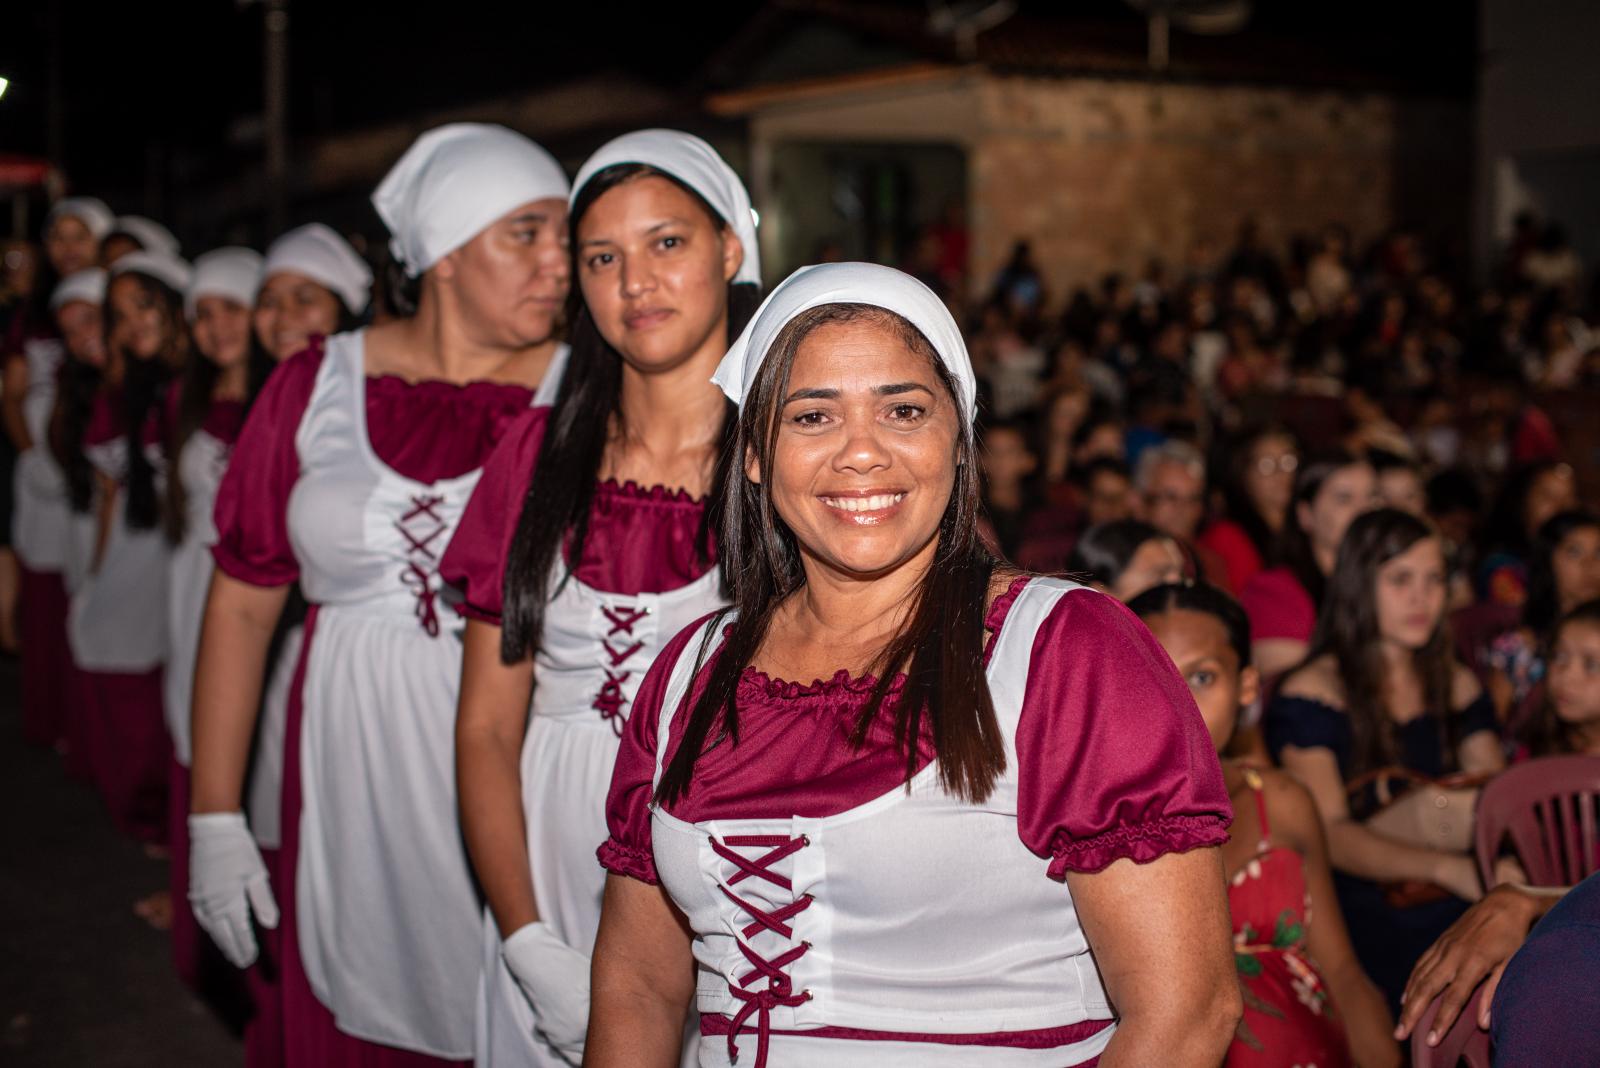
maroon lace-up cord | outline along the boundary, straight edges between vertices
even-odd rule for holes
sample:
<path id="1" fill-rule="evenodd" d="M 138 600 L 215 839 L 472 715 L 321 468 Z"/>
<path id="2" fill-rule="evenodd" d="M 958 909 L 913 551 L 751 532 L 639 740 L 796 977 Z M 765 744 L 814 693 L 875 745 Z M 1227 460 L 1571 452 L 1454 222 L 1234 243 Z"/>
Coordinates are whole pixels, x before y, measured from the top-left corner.
<path id="1" fill-rule="evenodd" d="M 757 1017 L 758 1045 L 754 1068 L 765 1067 L 770 1036 L 770 1012 L 777 1007 L 794 1007 L 811 1000 L 810 990 L 793 993 L 791 979 L 784 970 L 811 949 L 811 943 L 803 941 L 770 960 L 756 953 L 746 942 L 764 929 L 792 941 L 795 934 L 788 921 L 812 905 L 813 897 L 807 893 L 770 913 L 735 894 L 729 887 L 751 877 L 792 892 L 790 879 L 769 869 L 774 865 L 810 844 L 807 836 L 750 835 L 708 839 L 714 852 L 740 869 L 720 890 L 734 905 L 753 919 L 742 929 L 737 945 L 754 969 L 738 978 L 738 986 L 730 986 L 730 993 L 743 1003 L 731 1022 L 727 1040 L 730 1062 L 738 1063 L 737 1034 L 752 1013 Z M 734 851 L 733 847 L 767 848 L 768 852 L 752 860 Z M 764 976 L 768 985 L 759 991 L 749 989 L 752 983 Z"/>
<path id="2" fill-rule="evenodd" d="M 623 687 L 633 672 L 617 670 L 644 647 L 644 641 L 633 639 L 633 626 L 648 614 L 648 609 L 626 606 L 602 606 L 602 612 L 611 625 L 601 643 L 610 664 L 603 667 L 606 678 L 592 705 L 620 738 L 624 721 L 620 713 L 627 701 Z"/>
<path id="3" fill-rule="evenodd" d="M 394 524 L 407 543 L 408 564 L 401 575 L 401 583 L 409 588 L 417 600 L 416 613 L 419 623 L 430 637 L 437 637 L 440 629 L 436 606 L 436 593 L 432 585 L 432 570 L 437 561 L 434 545 L 449 528 L 436 509 L 446 500 L 442 495 L 412 495 L 410 508 Z"/>

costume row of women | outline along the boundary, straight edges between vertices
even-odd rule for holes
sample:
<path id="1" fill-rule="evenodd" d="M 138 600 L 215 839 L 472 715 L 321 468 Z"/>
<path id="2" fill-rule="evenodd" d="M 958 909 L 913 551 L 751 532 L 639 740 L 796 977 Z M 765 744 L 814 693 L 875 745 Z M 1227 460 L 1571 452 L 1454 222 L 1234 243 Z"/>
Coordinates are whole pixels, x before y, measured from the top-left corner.
<path id="1" fill-rule="evenodd" d="M 29 702 L 70 712 L 60 729 L 127 830 L 154 839 L 168 826 L 184 911 L 174 946 L 191 963 L 209 941 L 251 977 L 251 1065 L 1037 1065 L 1217 1063 L 1232 1039 L 1240 1002 L 1219 855 L 1232 814 L 1213 743 L 1183 680 L 1141 622 L 1103 593 L 998 566 L 976 538 L 975 383 L 961 334 L 940 300 L 906 274 L 862 263 L 803 268 L 762 300 L 754 215 L 741 181 L 708 144 L 679 131 L 637 131 L 612 140 L 569 178 L 542 148 L 501 127 L 457 123 L 422 135 L 374 192 L 411 314 L 359 329 L 372 274 L 340 236 L 316 224 L 283 235 L 264 255 L 224 248 L 188 263 L 150 246 L 66 276 L 52 298 L 59 339 L 29 348 L 35 448 L 26 457 L 16 545 L 29 570 L 26 677 L 71 688 Z M 103 238 L 116 224 L 96 201 L 62 202 L 51 226 Z"/>

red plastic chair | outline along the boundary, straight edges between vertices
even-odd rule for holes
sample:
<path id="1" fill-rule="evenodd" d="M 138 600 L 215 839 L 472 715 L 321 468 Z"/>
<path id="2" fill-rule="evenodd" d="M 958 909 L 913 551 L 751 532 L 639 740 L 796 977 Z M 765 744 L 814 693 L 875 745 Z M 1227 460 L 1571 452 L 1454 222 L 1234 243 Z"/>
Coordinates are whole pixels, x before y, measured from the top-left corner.
<path id="1" fill-rule="evenodd" d="M 1440 1006 L 1442 995 L 1431 1003 L 1411 1035 L 1412 1068 L 1457 1068 L 1458 1063 L 1463 1061 L 1471 1068 L 1491 1068 L 1490 1041 L 1488 1033 L 1478 1028 L 1476 1023 L 1483 989 L 1480 985 L 1462 1010 L 1455 1022 L 1436 1047 L 1427 1047 L 1426 1039 Z"/>
<path id="2" fill-rule="evenodd" d="M 1600 756 L 1570 755 L 1534 759 L 1503 772 L 1484 786 L 1476 809 L 1476 854 L 1485 888 L 1494 886 L 1493 865 L 1508 832 L 1515 852 L 1533 886 L 1573 886 L 1600 868 L 1600 833 L 1597 829 L 1597 800 L 1600 796 Z"/>

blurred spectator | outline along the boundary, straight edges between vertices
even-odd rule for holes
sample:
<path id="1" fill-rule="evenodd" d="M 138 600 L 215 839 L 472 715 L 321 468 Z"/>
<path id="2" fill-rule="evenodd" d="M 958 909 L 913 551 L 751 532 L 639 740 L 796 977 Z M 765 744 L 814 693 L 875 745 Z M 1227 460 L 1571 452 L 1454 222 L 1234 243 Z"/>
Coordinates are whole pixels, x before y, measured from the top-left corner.
<path id="1" fill-rule="evenodd" d="M 1487 670 L 1486 682 L 1500 721 L 1517 725 L 1545 675 L 1544 649 L 1557 619 L 1600 596 L 1600 514 L 1576 510 L 1562 512 L 1543 523 L 1535 537 L 1528 565 L 1527 595 L 1522 605 L 1520 626 L 1494 637 L 1482 658 Z"/>
<path id="2" fill-rule="evenodd" d="M 1544 697 L 1536 711 L 1522 724 L 1518 734 L 1522 755 L 1532 757 L 1580 753 L 1600 757 L 1600 599 L 1587 601 L 1566 613 L 1556 625 L 1551 638 Z"/>
<path id="3" fill-rule="evenodd" d="M 1258 572 L 1244 587 L 1240 599 L 1252 621 L 1253 657 L 1264 678 L 1270 679 L 1297 663 L 1307 654 L 1328 577 L 1331 573 L 1346 531 L 1355 518 L 1374 507 L 1376 500 L 1375 474 L 1365 458 L 1340 450 L 1315 458 L 1298 470 L 1290 513 L 1283 526 L 1276 552 L 1276 566 Z"/>
<path id="4" fill-rule="evenodd" d="M 1221 485 L 1224 507 L 1223 515 L 1208 526 L 1199 538 L 1198 545 L 1219 557 L 1224 563 L 1228 588 L 1236 593 L 1242 590 L 1252 577 L 1263 568 L 1282 529 L 1291 502 L 1299 457 L 1294 438 L 1283 428 L 1270 425 L 1237 436 L 1226 442 L 1220 452 Z"/>
<path id="5" fill-rule="evenodd" d="M 1545 522 L 1559 513 L 1579 507 L 1575 474 L 1567 463 L 1556 461 L 1540 461 L 1517 469 L 1508 475 L 1487 521 L 1480 543 L 1482 549 L 1476 580 L 1480 598 L 1502 604 L 1520 607 L 1526 595 L 1528 562 L 1537 532 Z"/>
<path id="6" fill-rule="evenodd" d="M 1080 468 L 1075 478 L 1081 492 L 1083 523 L 1089 526 L 1130 518 L 1134 515 L 1136 502 L 1128 469 L 1120 460 L 1100 456 Z"/>
<path id="7" fill-rule="evenodd" d="M 1028 509 L 1027 482 L 1037 468 L 1037 459 L 1029 446 L 1027 433 L 1020 423 L 998 421 L 986 424 L 982 429 L 980 439 L 984 497 L 984 515 L 991 528 L 994 543 L 1005 558 L 1013 558 L 1020 542 Z"/>
<path id="8" fill-rule="evenodd" d="M 1419 517 L 1427 516 L 1427 496 L 1420 468 L 1405 456 L 1379 448 L 1367 449 L 1367 458 L 1375 473 L 1378 506 L 1398 509 Z"/>
<path id="9" fill-rule="evenodd" d="M 1176 542 L 1142 520 L 1122 519 L 1091 526 L 1079 537 L 1065 568 L 1071 576 L 1126 602 L 1156 586 L 1182 581 L 1184 577 L 1184 560 Z"/>
<path id="10" fill-rule="evenodd" d="M 1186 442 L 1170 441 L 1145 449 L 1136 468 L 1135 486 L 1139 495 L 1140 517 L 1159 530 L 1180 541 L 1192 542 L 1204 513 L 1206 498 L 1205 465 L 1199 450 Z"/>

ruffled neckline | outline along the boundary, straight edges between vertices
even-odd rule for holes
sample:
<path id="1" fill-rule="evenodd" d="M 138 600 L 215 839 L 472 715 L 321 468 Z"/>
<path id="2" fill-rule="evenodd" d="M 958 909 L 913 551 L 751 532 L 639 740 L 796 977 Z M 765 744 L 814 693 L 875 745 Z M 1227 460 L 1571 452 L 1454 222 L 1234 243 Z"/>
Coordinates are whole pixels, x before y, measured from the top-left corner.
<path id="1" fill-rule="evenodd" d="M 401 394 L 409 396 L 426 396 L 430 401 L 459 402 L 483 406 L 525 408 L 531 405 L 534 392 L 520 384 L 478 380 L 461 383 L 429 378 L 413 381 L 392 373 L 366 374 L 365 381 L 369 393 L 376 391 L 386 394 Z"/>
<path id="2" fill-rule="evenodd" d="M 681 488 L 671 488 L 661 484 L 642 486 L 634 480 L 619 481 L 613 477 L 597 482 L 596 494 L 620 498 L 643 503 L 655 503 L 687 506 L 701 508 L 705 505 L 707 498 L 702 496 L 698 497 Z"/>
<path id="3" fill-rule="evenodd" d="M 865 702 L 879 682 L 879 677 L 871 673 L 854 675 L 846 669 L 840 669 L 829 679 L 818 678 L 807 684 L 779 678 L 753 667 L 747 667 L 741 677 L 739 687 L 749 695 L 785 701 L 802 701 L 823 699 Z M 984 651 L 984 661 L 987 665 L 1006 615 L 1032 576 L 1022 575 L 1013 580 L 1005 592 L 991 604 L 985 618 L 985 625 L 989 632 Z M 890 679 L 887 695 L 892 696 L 903 690 L 907 680 L 904 672 L 898 672 Z"/>

